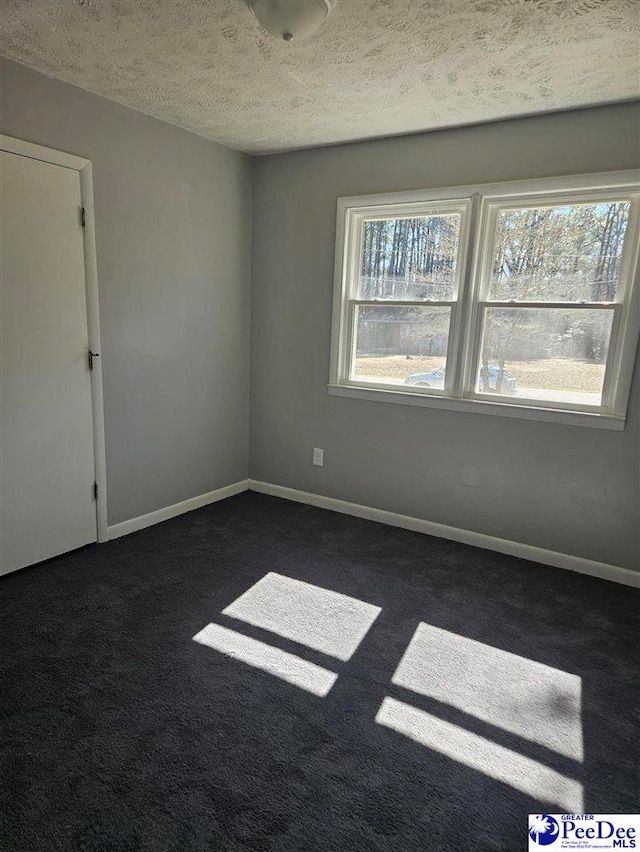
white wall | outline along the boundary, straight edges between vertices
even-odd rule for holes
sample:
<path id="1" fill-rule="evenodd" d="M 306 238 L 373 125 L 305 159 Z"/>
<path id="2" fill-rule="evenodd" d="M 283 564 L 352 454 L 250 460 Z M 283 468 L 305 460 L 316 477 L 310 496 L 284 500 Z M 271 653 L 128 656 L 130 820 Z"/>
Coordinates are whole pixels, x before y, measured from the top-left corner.
<path id="1" fill-rule="evenodd" d="M 2 59 L 2 133 L 89 158 L 93 163 L 104 385 L 109 523 L 114 524 L 247 478 L 248 433 L 250 244 L 252 162 L 248 157 L 74 87 L 42 76 L 14 63 Z"/>
<path id="2" fill-rule="evenodd" d="M 636 368 L 626 431 L 616 432 L 334 397 L 327 394 L 335 229 L 336 199 L 342 196 L 631 168 L 639 166 L 639 106 L 628 104 L 370 142 L 257 158 L 254 173 L 251 414 L 250 477 L 623 567 L 638 570 L 638 525 L 640 370 Z M 325 448 L 324 468 L 311 465 L 312 447 Z"/>

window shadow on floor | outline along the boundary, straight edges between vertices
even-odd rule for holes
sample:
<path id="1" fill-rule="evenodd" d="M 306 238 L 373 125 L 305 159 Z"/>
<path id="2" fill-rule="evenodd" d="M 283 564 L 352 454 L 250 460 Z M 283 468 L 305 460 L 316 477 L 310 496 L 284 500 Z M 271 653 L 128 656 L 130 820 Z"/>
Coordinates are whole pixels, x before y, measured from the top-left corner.
<path id="1" fill-rule="evenodd" d="M 1 581 L 3 658 L 0 847 L 4 850 L 210 850 L 513 850 L 525 847 L 528 813 L 553 812 L 579 794 L 589 812 L 635 812 L 637 780 L 633 709 L 637 695 L 637 592 L 496 554 L 250 493 L 96 548 L 90 548 Z M 270 613 L 263 579 L 272 573 L 283 579 Z M 322 690 L 304 689 L 305 671 L 330 673 Z M 294 588 L 305 590 L 296 616 Z M 262 581 L 260 596 L 246 594 Z"/>

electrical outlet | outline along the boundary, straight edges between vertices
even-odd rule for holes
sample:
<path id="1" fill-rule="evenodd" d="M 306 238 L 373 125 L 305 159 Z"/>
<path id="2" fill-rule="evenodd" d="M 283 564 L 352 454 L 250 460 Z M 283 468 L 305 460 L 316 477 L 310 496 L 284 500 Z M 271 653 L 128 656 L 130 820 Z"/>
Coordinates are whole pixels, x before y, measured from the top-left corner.
<path id="1" fill-rule="evenodd" d="M 319 448 L 313 448 L 313 464 L 317 466 L 323 466 L 323 460 L 324 450 Z"/>

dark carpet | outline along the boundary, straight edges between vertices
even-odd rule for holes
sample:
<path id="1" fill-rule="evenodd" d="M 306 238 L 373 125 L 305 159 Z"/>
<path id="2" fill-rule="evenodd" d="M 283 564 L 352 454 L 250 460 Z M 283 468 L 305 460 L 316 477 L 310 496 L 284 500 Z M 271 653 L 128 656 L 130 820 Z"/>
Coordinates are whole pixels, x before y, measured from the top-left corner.
<path id="1" fill-rule="evenodd" d="M 257 494 L 246 493 L 112 542 L 84 549 L 2 578 L 0 845 L 2 852 L 173 850 L 336 850 L 428 850 L 525 850 L 528 814 L 571 811 L 579 803 L 590 813 L 638 812 L 638 591 L 591 578 Z M 231 615 L 221 612 L 247 592 Z"/>

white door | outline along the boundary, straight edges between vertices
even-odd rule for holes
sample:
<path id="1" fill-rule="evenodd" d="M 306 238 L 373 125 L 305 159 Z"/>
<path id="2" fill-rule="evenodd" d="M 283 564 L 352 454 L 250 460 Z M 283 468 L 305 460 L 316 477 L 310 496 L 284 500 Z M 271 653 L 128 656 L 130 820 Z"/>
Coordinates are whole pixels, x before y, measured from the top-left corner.
<path id="1" fill-rule="evenodd" d="M 0 223 L 1 369 L 0 458 L 1 503 L 0 528 L 0 575 L 95 541 L 97 536 L 93 486 L 95 474 L 91 381 L 87 358 L 88 338 L 82 227 L 80 217 L 81 196 L 79 171 L 2 151 L 0 155 L 1 208 Z"/>

